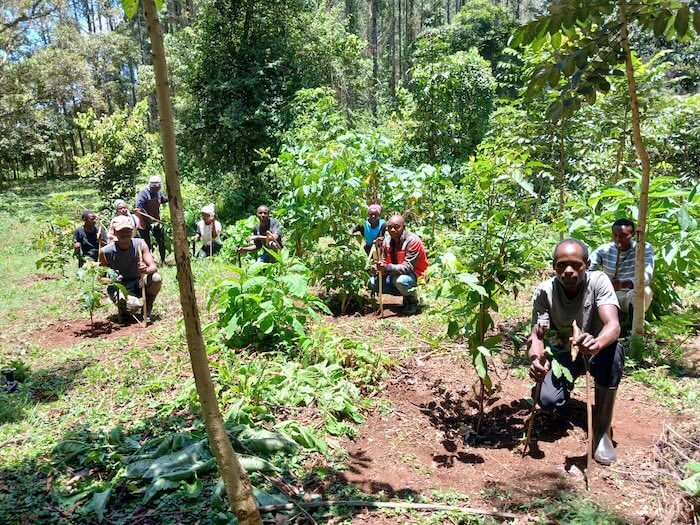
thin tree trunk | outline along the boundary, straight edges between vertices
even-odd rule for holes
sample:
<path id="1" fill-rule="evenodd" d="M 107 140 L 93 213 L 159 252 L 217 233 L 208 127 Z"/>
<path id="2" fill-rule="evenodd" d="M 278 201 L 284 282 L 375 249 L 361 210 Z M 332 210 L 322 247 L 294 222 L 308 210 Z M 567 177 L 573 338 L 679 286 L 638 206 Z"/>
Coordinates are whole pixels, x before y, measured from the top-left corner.
<path id="1" fill-rule="evenodd" d="M 566 186 L 566 161 L 564 137 L 564 122 L 562 121 L 559 126 L 558 142 L 559 142 L 559 186 L 559 220 L 563 219 L 564 215 L 565 196 Z M 563 232 L 560 232 L 560 240 L 563 240 Z"/>
<path id="2" fill-rule="evenodd" d="M 378 52 L 378 26 L 379 0 L 371 0 L 370 9 L 370 46 L 372 58 L 372 84 L 370 94 L 370 106 L 372 117 L 376 122 L 377 114 L 377 94 L 379 87 L 379 75 Z"/>
<path id="3" fill-rule="evenodd" d="M 391 0 L 391 14 L 390 35 L 389 39 L 391 67 L 390 88 L 392 99 L 396 94 L 396 72 L 397 74 L 396 55 L 396 0 Z"/>
<path id="4" fill-rule="evenodd" d="M 632 331 L 634 335 L 644 335 L 644 289 L 646 284 L 644 271 L 645 263 L 646 228 L 651 170 L 649 157 L 641 133 L 641 120 L 629 40 L 629 33 L 626 18 L 626 8 L 627 4 L 625 0 L 620 1 L 621 43 L 624 51 L 626 76 L 631 109 L 633 138 L 636 151 L 642 166 L 642 173 L 640 193 L 638 201 L 637 236 L 637 248 L 635 254 L 635 282 L 633 303 L 634 305 Z"/>
<path id="5" fill-rule="evenodd" d="M 202 334 L 190 263 L 187 237 L 179 178 L 172 110 L 162 32 L 155 8 L 154 0 L 144 0 L 143 5 L 153 52 L 152 56 L 158 100 L 166 179 L 173 232 L 174 249 L 177 269 L 177 278 L 188 347 L 197 390 L 210 445 L 218 464 L 230 503 L 241 525 L 260 525 L 262 522 L 248 477 L 231 445 L 217 401 Z"/>
<path id="6" fill-rule="evenodd" d="M 398 79 L 401 79 L 403 76 L 403 33 L 402 10 L 402 0 L 398 0 L 398 13 L 397 26 L 398 32 L 397 36 L 398 44 Z"/>

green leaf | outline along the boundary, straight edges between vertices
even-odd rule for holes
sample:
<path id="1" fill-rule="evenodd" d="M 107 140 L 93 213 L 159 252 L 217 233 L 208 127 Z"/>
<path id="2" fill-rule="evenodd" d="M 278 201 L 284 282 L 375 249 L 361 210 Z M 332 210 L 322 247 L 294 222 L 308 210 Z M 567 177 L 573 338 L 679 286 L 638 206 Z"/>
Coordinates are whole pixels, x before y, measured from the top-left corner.
<path id="1" fill-rule="evenodd" d="M 687 493 L 693 497 L 700 496 L 700 473 L 696 473 L 689 477 L 679 482 L 679 484 Z"/>
<path id="2" fill-rule="evenodd" d="M 693 13 L 693 25 L 696 35 L 700 36 L 700 9 L 695 9 Z"/>
<path id="3" fill-rule="evenodd" d="M 155 0 L 155 6 L 157 11 L 160 11 L 162 8 L 163 4 L 163 0 Z"/>
<path id="4" fill-rule="evenodd" d="M 144 502 L 148 502 L 156 495 L 160 492 L 166 490 L 170 490 L 176 488 L 180 486 L 179 482 L 170 480 L 163 478 L 156 478 L 150 485 L 146 492 L 144 496 Z"/>
<path id="5" fill-rule="evenodd" d="M 133 19 L 136 14 L 138 10 L 138 0 L 122 0 L 122 6 L 126 15 L 128 19 Z"/>
<path id="6" fill-rule="evenodd" d="M 688 30 L 689 24 L 690 9 L 689 6 L 684 6 L 678 10 L 674 23 L 674 27 L 679 36 L 685 36 Z"/>
<path id="7" fill-rule="evenodd" d="M 104 519 L 104 515 L 109 499 L 112 488 L 110 487 L 105 490 L 105 491 L 97 493 L 93 493 L 92 501 L 91 504 L 99 522 L 101 523 Z"/>
<path id="8" fill-rule="evenodd" d="M 663 11 L 655 18 L 653 25 L 653 29 L 654 35 L 658 38 L 663 34 L 666 29 L 671 14 L 667 11 Z"/>
<path id="9" fill-rule="evenodd" d="M 285 275 L 278 278 L 278 281 L 286 285 L 287 289 L 289 293 L 297 297 L 304 297 L 307 292 L 307 280 L 305 276 L 292 274 L 293 275 Z"/>

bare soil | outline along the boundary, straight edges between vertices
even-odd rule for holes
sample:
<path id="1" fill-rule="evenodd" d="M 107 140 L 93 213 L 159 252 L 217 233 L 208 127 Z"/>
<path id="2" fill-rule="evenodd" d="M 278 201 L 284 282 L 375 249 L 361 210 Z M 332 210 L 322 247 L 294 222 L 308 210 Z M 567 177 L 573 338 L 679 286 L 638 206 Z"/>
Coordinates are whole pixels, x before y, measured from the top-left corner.
<path id="1" fill-rule="evenodd" d="M 689 517 L 682 503 L 669 515 L 671 501 L 682 501 L 679 491 L 672 488 L 672 494 L 659 489 L 655 445 L 666 425 L 673 427 L 689 419 L 648 400 L 649 388 L 625 379 L 619 389 L 613 427 L 619 462 L 608 468 L 594 464 L 589 471 L 591 491 L 586 491 L 583 473 L 586 469 L 586 411 L 585 378 L 578 379 L 570 404 L 560 413 L 536 413 L 531 450 L 522 458 L 522 440 L 530 411 L 531 380 L 513 375 L 514 368 L 505 363 L 503 354 L 496 359 L 491 374 L 496 387 L 489 397 L 481 430 L 477 433 L 477 378 L 470 363 L 463 358 L 463 350 L 452 348 L 445 351 L 421 351 L 394 369 L 384 388 L 377 408 L 360 428 L 357 436 L 343 444 L 349 453 L 345 471 L 338 481 L 350 483 L 372 495 L 404 498 L 417 495 L 430 496 L 432 489 L 458 492 L 468 497 L 469 506 L 520 512 L 536 499 L 563 493 L 587 495 L 597 504 L 616 513 L 629 523 L 684 523 Z M 335 319 L 337 325 L 374 330 L 390 352 L 392 333 L 377 334 L 376 324 L 366 317 Z M 353 523 L 410 523 L 411 519 L 392 517 L 367 511 L 353 517 Z M 421 315 L 401 320 L 418 333 Z"/>
<path id="2" fill-rule="evenodd" d="M 96 319 L 92 325 L 89 319 L 59 320 L 40 330 L 34 332 L 29 338 L 32 343 L 48 349 L 67 348 L 79 343 L 99 339 L 110 340 L 137 335 L 141 335 L 150 330 L 151 324 L 145 327 L 134 319 L 130 319 L 123 323 L 116 322 L 116 318 Z"/>

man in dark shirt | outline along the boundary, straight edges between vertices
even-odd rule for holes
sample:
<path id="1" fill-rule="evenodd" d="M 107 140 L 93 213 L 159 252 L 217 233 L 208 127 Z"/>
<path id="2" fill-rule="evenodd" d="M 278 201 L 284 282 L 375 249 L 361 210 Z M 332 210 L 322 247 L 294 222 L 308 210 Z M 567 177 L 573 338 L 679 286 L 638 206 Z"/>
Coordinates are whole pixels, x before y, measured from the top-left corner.
<path id="1" fill-rule="evenodd" d="M 152 249 L 151 232 L 152 231 L 158 246 L 161 263 L 165 261 L 166 249 L 162 222 L 160 222 L 160 206 L 168 201 L 168 197 L 161 192 L 162 184 L 161 178 L 157 176 L 153 176 L 149 180 L 148 186 L 142 189 L 137 196 L 135 206 L 135 211 L 139 218 L 141 223 L 139 230 L 139 234 L 146 242 L 149 248 Z"/>
<path id="2" fill-rule="evenodd" d="M 127 313 L 137 314 L 143 306 L 142 299 L 142 275 L 146 274 L 145 285 L 146 309 L 146 317 L 149 317 L 154 301 L 160 290 L 162 283 L 161 278 L 157 271 L 157 266 L 147 245 L 143 239 L 132 238 L 133 227 L 128 217 L 120 216 L 113 221 L 113 225 L 117 240 L 105 248 L 100 255 L 100 264 L 116 270 L 119 275 L 119 283 L 123 285 L 127 292 L 127 298 L 114 286 L 108 286 L 108 292 L 113 301 L 117 304 L 120 315 Z"/>
<path id="3" fill-rule="evenodd" d="M 264 247 L 273 251 L 279 251 L 282 247 L 282 234 L 283 230 L 280 222 L 276 219 L 270 217 L 270 208 L 264 205 L 262 205 L 257 208 L 256 214 L 260 223 L 253 228 L 253 234 L 246 239 L 246 241 L 253 244 L 246 246 L 242 246 L 237 249 L 239 253 L 254 251 L 258 250 Z M 264 251 L 257 260 L 266 263 L 273 262 L 272 258 L 268 252 Z"/>
<path id="4" fill-rule="evenodd" d="M 76 228 L 73 236 L 74 246 L 78 259 L 78 266 L 82 267 L 85 262 L 97 262 L 100 248 L 106 245 L 108 241 L 106 230 L 100 226 L 96 228 L 96 214 L 89 210 L 85 210 L 82 214 L 83 226 Z"/>

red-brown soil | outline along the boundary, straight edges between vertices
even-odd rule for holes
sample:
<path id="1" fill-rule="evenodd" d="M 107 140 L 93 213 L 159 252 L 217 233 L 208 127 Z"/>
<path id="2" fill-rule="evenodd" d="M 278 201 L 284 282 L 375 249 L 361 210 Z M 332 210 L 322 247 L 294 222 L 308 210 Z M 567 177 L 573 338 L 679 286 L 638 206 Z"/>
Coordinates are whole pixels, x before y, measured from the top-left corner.
<path id="1" fill-rule="evenodd" d="M 142 334 L 149 331 L 151 325 L 144 327 L 134 319 L 122 324 L 110 319 L 95 319 L 94 324 L 88 319 L 76 319 L 74 320 L 59 320 L 42 329 L 35 332 L 30 336 L 30 341 L 44 348 L 66 348 L 82 342 L 100 339 L 110 340 Z"/>
<path id="2" fill-rule="evenodd" d="M 464 348 L 450 353 L 438 353 L 421 350 L 423 357 L 413 358 L 394 370 L 381 394 L 386 408 L 377 408 L 360 427 L 357 437 L 343 444 L 350 454 L 341 479 L 372 495 L 404 498 L 418 494 L 430 497 L 430 489 L 458 492 L 467 496 L 471 507 L 514 511 L 526 515 L 518 506 L 557 493 L 587 494 L 582 473 L 586 467 L 586 412 L 585 379 L 580 377 L 566 411 L 560 414 L 538 412 L 534 426 L 532 447 L 525 458 L 521 457 L 521 441 L 529 413 L 530 379 L 513 377 L 512 369 L 498 358 L 491 374 L 496 386 L 488 401 L 487 413 L 480 434 L 474 433 L 478 408 L 474 391 L 476 376 L 470 363 L 463 358 Z M 630 523 L 681 523 L 684 517 L 667 513 L 669 504 L 680 499 L 677 491 L 668 501 L 656 482 L 658 471 L 654 456 L 654 446 L 666 424 L 673 427 L 685 419 L 648 400 L 649 389 L 633 381 L 623 380 L 619 390 L 614 421 L 614 440 L 617 446 L 618 462 L 610 467 L 594 465 L 590 471 L 592 499 L 602 507 L 612 510 Z M 409 519 L 364 512 L 353 517 L 353 523 L 411 523 Z M 370 327 L 365 319 L 336 319 L 337 326 L 362 325 Z M 419 327 L 418 316 L 401 322 Z M 391 334 L 387 333 L 384 342 L 392 342 Z"/>

